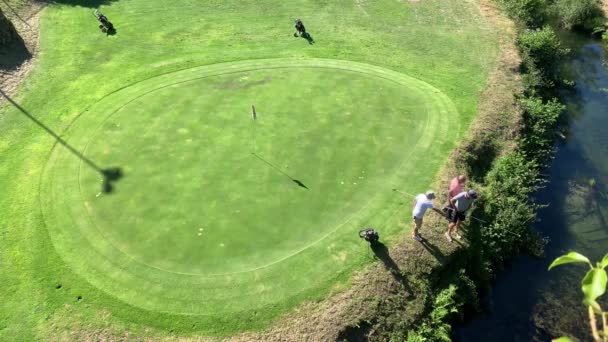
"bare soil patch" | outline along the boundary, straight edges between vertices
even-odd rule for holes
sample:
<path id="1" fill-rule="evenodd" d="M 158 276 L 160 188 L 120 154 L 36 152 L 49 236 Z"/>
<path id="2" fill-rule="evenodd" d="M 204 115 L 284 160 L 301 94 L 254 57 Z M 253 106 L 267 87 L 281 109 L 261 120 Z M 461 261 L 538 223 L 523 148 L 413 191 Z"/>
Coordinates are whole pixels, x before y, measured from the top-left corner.
<path id="1" fill-rule="evenodd" d="M 7 95 L 12 96 L 15 94 L 19 86 L 32 69 L 38 52 L 39 38 L 39 30 L 40 14 L 45 5 L 44 3 L 33 2 L 29 5 L 16 8 L 11 6 L 7 2 L 2 2 L 4 14 L 14 25 L 21 39 L 1 49 L 0 50 L 0 83 L 0 87 Z M 5 101 L 4 97 L 0 97 L 0 105 Z"/>

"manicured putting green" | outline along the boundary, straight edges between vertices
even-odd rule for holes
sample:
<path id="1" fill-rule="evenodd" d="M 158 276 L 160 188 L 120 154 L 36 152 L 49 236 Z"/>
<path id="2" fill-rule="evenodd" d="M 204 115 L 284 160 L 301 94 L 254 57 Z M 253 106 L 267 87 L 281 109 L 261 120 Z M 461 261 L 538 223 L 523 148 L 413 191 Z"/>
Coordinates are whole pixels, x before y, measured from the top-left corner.
<path id="1" fill-rule="evenodd" d="M 377 213 L 400 209 L 391 188 L 416 173 L 417 165 L 434 156 L 433 146 L 446 144 L 448 127 L 456 129 L 458 114 L 447 97 L 422 81 L 389 70 L 365 64 L 325 59 L 270 59 L 210 65 L 179 71 L 132 84 L 106 97 L 82 113 L 64 134 L 68 143 L 101 168 L 120 167 L 124 174 L 110 194 L 103 193 L 101 175 L 64 147 L 57 145 L 50 155 L 41 184 L 41 205 L 54 246 L 67 263 L 92 284 L 128 304 L 149 310 L 179 314 L 199 315 L 208 322 L 249 320 L 264 313 L 264 306 L 288 307 L 301 298 L 317 296 L 333 280 L 362 261 L 367 247 L 357 238 L 357 230 L 369 224 L 380 224 Z M 252 120 L 251 105 L 256 106 L 257 120 Z M 383 227 L 387 235 L 398 227 Z"/>

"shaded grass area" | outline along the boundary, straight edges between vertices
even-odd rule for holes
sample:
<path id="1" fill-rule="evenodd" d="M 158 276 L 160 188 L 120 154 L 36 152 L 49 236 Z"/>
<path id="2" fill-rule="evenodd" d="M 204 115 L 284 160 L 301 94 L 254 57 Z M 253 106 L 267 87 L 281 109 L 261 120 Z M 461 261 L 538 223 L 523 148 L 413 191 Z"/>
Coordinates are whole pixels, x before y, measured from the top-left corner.
<path id="1" fill-rule="evenodd" d="M 75 117 L 103 96 L 131 83 L 154 76 L 198 65 L 246 59 L 285 57 L 319 57 L 359 61 L 381 66 L 422 79 L 450 96 L 460 112 L 462 123 L 453 133 L 454 142 L 462 134 L 476 110 L 477 97 L 496 52 L 495 36 L 475 7 L 458 2 L 432 1 L 413 3 L 386 1 L 361 4 L 354 2 L 323 4 L 311 1 L 288 3 L 269 1 L 211 2 L 203 5 L 195 1 L 180 1 L 174 4 L 146 1 L 119 1 L 101 9 L 117 26 L 118 34 L 110 37 L 100 34 L 89 8 L 58 6 L 47 7 L 42 24 L 42 53 L 38 68 L 24 86 L 18 102 L 55 130 L 61 133 Z M 6 107 L 0 116 L 0 151 L 3 156 L 0 182 L 7 194 L 0 201 L 3 213 L 1 220 L 6 243 L 2 249 L 3 268 L 1 277 L 6 285 L 2 314 L 2 335 L 7 336 L 22 336 L 24 340 L 52 335 L 61 337 L 67 330 L 95 336 L 98 331 L 131 331 L 142 334 L 189 333 L 209 329 L 200 326 L 198 317 L 166 314 L 157 315 L 127 305 L 96 289 L 74 274 L 55 252 L 47 231 L 43 226 L 37 202 L 38 180 L 53 140 L 12 109 Z M 259 311 L 257 317 L 243 320 L 237 325 L 217 319 L 214 333 L 225 334 L 238 329 L 261 329 L 284 308 L 296 305 L 304 298 L 320 298 L 331 292 L 327 288 L 306 291 L 285 300 L 280 311 L 273 307 Z M 450 148 L 446 144 L 426 167 L 412 174 L 414 192 L 426 188 Z M 389 247 L 399 239 L 398 230 L 403 229 L 396 211 L 380 210 L 379 220 L 395 233 L 385 236 Z M 291 36 L 294 17 L 302 18 L 316 41 L 315 46 Z M 351 269 L 330 278 L 334 291 L 342 291 L 347 287 Z M 340 238 L 348 240 L 350 235 L 346 234 Z"/>

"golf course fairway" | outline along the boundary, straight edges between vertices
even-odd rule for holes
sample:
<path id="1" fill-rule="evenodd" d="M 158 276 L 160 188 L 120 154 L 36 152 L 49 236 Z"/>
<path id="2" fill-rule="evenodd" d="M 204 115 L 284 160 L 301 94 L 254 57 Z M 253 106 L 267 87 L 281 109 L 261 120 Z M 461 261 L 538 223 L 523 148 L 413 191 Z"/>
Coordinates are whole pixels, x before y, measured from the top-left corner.
<path id="1" fill-rule="evenodd" d="M 36 67 L 13 100 L 19 104 L 0 107 L 0 151 L 4 157 L 0 180 L 3 190 L 1 223 L 11 237 L 3 249 L 4 268 L 0 276 L 12 291 L 6 297 L 3 334 L 43 338 L 54 332 L 92 325 L 128 326 L 135 333 L 146 326 L 179 332 L 222 336 L 264 328 L 304 301 L 317 301 L 348 287 L 351 275 L 371 262 L 367 244 L 358 237 L 358 230 L 373 226 L 388 246 L 405 236 L 409 229 L 411 198 L 392 191 L 395 187 L 412 194 L 425 191 L 474 116 L 478 96 L 496 53 L 495 38 L 473 3 L 456 1 L 387 1 L 320 5 L 314 1 L 223 1 L 219 2 L 124 0 L 107 2 L 101 9 L 114 23 L 118 33 L 108 36 L 99 32 L 87 7 L 59 2 L 44 9 L 41 25 L 40 55 Z M 291 36 L 294 17 L 302 17 L 316 43 Z M 25 313 L 27 305 L 42 302 L 46 304 L 33 314 Z M 100 323 L 99 312 L 111 312 L 110 323 Z M 24 317 L 22 328 L 9 316 Z M 438 20 L 431 12 L 451 13 Z M 458 33 L 446 28 L 458 24 Z M 120 175 L 108 178 L 109 169 Z"/>

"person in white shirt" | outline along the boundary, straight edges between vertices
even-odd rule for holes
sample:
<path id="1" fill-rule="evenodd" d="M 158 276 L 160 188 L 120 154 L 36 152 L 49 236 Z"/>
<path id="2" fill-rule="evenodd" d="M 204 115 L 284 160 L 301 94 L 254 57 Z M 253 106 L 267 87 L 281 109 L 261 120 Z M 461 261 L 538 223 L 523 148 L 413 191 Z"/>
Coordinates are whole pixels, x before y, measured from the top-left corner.
<path id="1" fill-rule="evenodd" d="M 433 191 L 429 190 L 424 194 L 420 194 L 415 197 L 413 205 L 413 210 L 412 214 L 413 218 L 413 227 L 412 238 L 420 243 L 423 240 L 419 233 L 419 229 L 421 228 L 423 222 L 423 218 L 425 214 L 427 209 L 431 209 L 443 216 L 443 213 L 439 209 L 435 208 L 431 201 L 436 198 Z"/>

